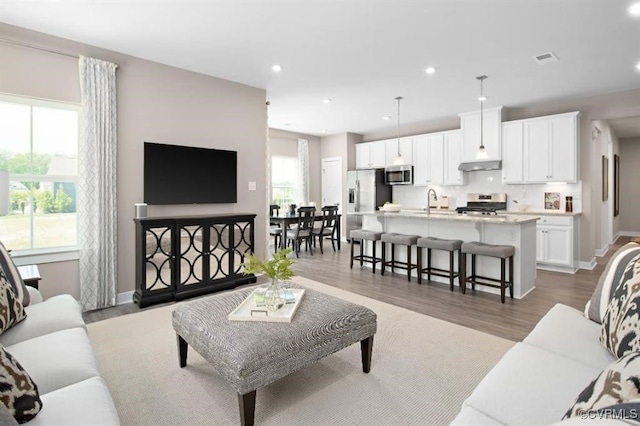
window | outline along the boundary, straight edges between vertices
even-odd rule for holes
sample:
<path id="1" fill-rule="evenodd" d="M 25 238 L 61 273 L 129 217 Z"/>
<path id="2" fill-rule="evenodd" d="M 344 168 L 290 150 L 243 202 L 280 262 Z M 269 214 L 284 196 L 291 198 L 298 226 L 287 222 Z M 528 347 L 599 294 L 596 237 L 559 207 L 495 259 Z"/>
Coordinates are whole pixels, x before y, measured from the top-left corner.
<path id="1" fill-rule="evenodd" d="M 298 161 L 297 157 L 277 157 L 273 156 L 272 161 L 271 177 L 272 179 L 272 203 L 278 205 L 282 208 L 296 203 L 297 197 L 297 173 Z"/>
<path id="2" fill-rule="evenodd" d="M 16 97 L 0 96 L 0 239 L 9 249 L 34 253 L 46 249 L 77 246 L 76 186 L 77 182 L 78 124 L 78 106 L 74 105 Z"/>

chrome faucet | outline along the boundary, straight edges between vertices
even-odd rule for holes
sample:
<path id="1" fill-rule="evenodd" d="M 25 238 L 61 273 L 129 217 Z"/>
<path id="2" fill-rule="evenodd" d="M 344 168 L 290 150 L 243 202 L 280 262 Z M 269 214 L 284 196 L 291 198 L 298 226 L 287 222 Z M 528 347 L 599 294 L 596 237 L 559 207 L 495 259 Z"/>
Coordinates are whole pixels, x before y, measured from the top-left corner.
<path id="1" fill-rule="evenodd" d="M 437 195 L 434 189 L 433 188 L 429 188 L 427 195 L 427 206 L 426 210 L 427 212 L 427 216 L 431 215 L 430 214 L 430 196 L 432 192 L 435 200 L 437 201 Z"/>

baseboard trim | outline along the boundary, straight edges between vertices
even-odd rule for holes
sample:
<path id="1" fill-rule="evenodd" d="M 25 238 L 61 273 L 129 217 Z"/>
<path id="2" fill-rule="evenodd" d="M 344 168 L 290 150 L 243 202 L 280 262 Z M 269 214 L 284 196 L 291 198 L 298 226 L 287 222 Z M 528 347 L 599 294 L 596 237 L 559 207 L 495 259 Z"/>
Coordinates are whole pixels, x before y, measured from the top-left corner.
<path id="1" fill-rule="evenodd" d="M 623 236 L 632 237 L 640 237 L 640 232 L 632 231 L 620 231 L 619 233 L 618 231 L 617 237 Z"/>
<path id="2" fill-rule="evenodd" d="M 133 303 L 133 297 L 134 291 L 129 291 L 122 293 L 118 293 L 116 297 L 116 305 L 122 305 L 124 304 Z"/>
<path id="3" fill-rule="evenodd" d="M 595 268 L 597 265 L 597 261 L 595 257 L 589 262 L 581 261 L 580 264 L 580 269 L 591 270 L 595 269 Z"/>
<path id="4" fill-rule="evenodd" d="M 605 256 L 608 251 L 610 247 L 608 243 L 606 246 L 600 249 L 596 250 L 595 256 L 600 257 Z"/>

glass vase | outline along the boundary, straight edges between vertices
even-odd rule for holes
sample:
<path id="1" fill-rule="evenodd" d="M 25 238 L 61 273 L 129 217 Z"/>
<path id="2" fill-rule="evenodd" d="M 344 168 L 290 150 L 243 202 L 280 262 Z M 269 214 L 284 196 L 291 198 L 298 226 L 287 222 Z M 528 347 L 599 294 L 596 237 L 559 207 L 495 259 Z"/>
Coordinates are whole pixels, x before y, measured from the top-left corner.
<path id="1" fill-rule="evenodd" d="M 281 287 L 278 279 L 273 279 L 271 285 L 267 288 L 265 292 L 264 299 L 265 307 L 271 311 L 275 311 L 283 307 L 285 303 L 285 300 L 283 296 Z"/>

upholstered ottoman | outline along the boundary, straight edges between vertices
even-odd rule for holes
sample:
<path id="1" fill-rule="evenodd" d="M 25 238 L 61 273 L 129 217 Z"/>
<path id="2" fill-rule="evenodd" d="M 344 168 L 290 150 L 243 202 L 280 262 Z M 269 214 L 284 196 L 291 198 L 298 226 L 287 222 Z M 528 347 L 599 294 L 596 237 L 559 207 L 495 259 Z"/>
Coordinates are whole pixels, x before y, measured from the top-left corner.
<path id="1" fill-rule="evenodd" d="M 370 371 L 373 337 L 377 329 L 376 314 L 368 308 L 307 288 L 295 315 L 290 323 L 229 321 L 227 317 L 256 287 L 252 287 L 207 297 L 199 300 L 181 304 L 173 312 L 172 323 L 177 334 L 180 368 L 186 365 L 188 345 L 192 347 L 208 361 L 228 381 L 238 394 L 241 424 L 250 426 L 254 420 L 256 389 L 269 384 L 287 375 L 357 342 L 361 343 L 363 370 L 366 374 Z M 293 284 L 292 288 L 302 288 Z"/>

